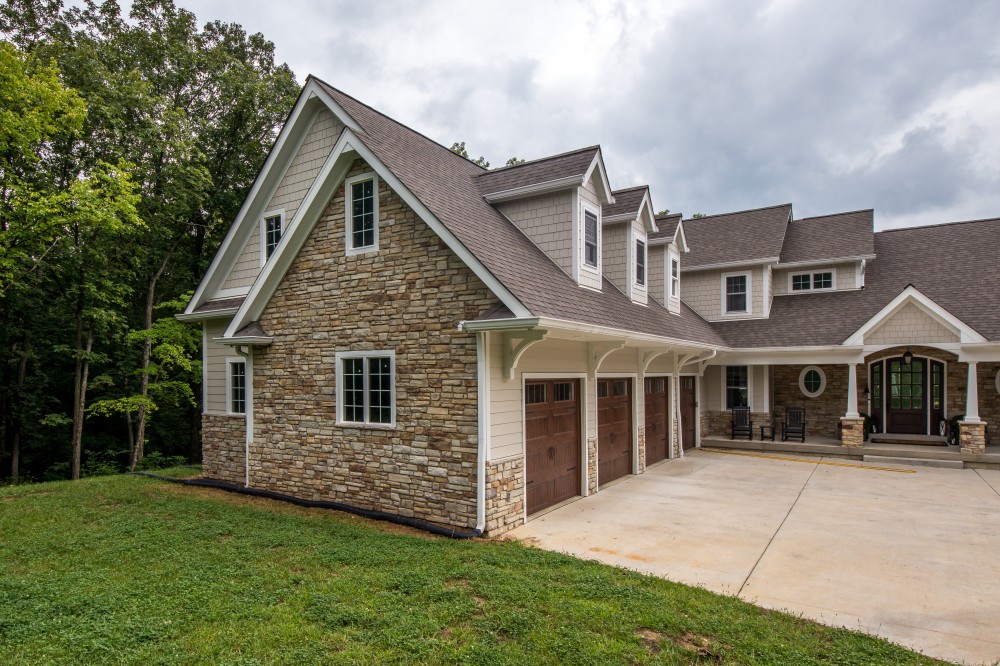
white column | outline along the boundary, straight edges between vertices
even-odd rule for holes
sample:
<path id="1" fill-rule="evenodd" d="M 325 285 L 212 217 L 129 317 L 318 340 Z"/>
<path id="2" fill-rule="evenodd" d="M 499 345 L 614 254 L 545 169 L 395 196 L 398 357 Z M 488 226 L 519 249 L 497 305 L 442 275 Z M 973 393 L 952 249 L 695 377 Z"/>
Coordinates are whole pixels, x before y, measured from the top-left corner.
<path id="1" fill-rule="evenodd" d="M 849 363 L 848 392 L 847 411 L 845 415 L 846 418 L 860 418 L 858 411 L 857 388 L 857 363 Z"/>
<path id="2" fill-rule="evenodd" d="M 977 369 L 977 362 L 968 362 L 968 369 L 966 407 L 964 422 L 969 423 L 981 423 L 978 410 L 978 392 Z"/>

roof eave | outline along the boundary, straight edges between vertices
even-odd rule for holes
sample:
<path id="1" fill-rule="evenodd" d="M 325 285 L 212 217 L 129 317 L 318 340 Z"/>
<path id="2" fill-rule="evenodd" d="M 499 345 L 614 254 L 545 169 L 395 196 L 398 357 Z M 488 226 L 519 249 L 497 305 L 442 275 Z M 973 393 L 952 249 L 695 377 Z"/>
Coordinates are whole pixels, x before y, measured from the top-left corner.
<path id="1" fill-rule="evenodd" d="M 222 309 L 201 312 L 186 312 L 173 315 L 177 320 L 185 322 L 198 322 L 207 320 L 234 316 L 238 312 L 239 308 L 226 308 Z"/>
<path id="2" fill-rule="evenodd" d="M 585 182 L 583 175 L 574 175 L 561 178 L 491 193 L 484 195 L 484 199 L 491 204 L 504 202 L 548 193 L 580 186 Z"/>
<path id="3" fill-rule="evenodd" d="M 688 265 L 682 267 L 682 272 L 693 272 L 711 270 L 716 270 L 732 268 L 751 267 L 760 265 L 775 264 L 779 261 L 779 257 L 761 257 L 763 258 L 744 259 L 728 262 L 722 262 L 711 264 L 692 266 Z"/>
<path id="4" fill-rule="evenodd" d="M 779 262 L 775 268 L 779 269 L 794 268 L 823 265 L 827 265 L 833 263 L 843 263 L 866 260 L 875 260 L 876 254 L 867 254 L 865 255 L 853 255 L 849 256 L 790 262 Z"/>

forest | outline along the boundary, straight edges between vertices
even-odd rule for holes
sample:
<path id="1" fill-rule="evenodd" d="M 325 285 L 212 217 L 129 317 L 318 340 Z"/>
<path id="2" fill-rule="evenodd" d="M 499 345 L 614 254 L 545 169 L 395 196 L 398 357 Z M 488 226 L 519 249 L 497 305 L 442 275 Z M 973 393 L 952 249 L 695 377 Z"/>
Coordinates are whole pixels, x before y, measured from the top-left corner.
<path id="1" fill-rule="evenodd" d="M 275 61 L 274 45 L 261 34 L 247 34 L 240 25 L 213 21 L 199 27 L 195 16 L 167 0 L 136 0 L 126 16 L 115 0 L 65 8 L 60 0 L 7 0 L 0 11 L 0 419 L 0 484 L 77 478 L 200 460 L 201 328 L 175 320 L 202 277 L 261 166 L 301 87 L 287 65 Z"/>

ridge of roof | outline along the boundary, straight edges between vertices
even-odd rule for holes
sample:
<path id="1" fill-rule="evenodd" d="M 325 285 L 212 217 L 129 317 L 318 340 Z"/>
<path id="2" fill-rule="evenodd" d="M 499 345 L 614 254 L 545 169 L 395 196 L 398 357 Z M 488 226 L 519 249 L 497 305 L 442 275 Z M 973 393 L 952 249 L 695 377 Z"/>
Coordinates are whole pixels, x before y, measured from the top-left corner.
<path id="1" fill-rule="evenodd" d="M 353 96 L 339 89 L 314 75 L 310 74 L 307 79 L 311 78 L 324 87 L 349 99 L 370 111 L 437 146 L 454 156 L 478 167 L 485 173 L 490 173 L 490 170 L 467 157 L 461 155 L 408 125 L 393 118 Z M 369 134 L 366 130 L 364 134 Z"/>
<path id="2" fill-rule="evenodd" d="M 791 220 L 794 222 L 805 222 L 823 219 L 826 219 L 851 215 L 855 215 L 861 213 L 870 213 L 874 214 L 874 208 L 868 208 L 866 209 L 861 209 L 823 215 L 819 215 L 802 218 L 798 218 Z"/>
<path id="3" fill-rule="evenodd" d="M 476 174 L 476 178 L 487 174 L 492 174 L 530 166 L 541 163 L 546 161 L 558 159 L 590 151 L 596 151 L 601 149 L 598 143 L 593 145 L 556 154 L 530 160 L 514 165 L 498 167 L 494 169 L 486 169 L 482 174 Z"/>
<path id="4" fill-rule="evenodd" d="M 686 222 L 695 222 L 745 214 L 792 207 L 792 203 L 785 203 L 770 206 L 710 215 L 705 215 L 701 217 L 682 218 Z"/>
<path id="5" fill-rule="evenodd" d="M 1000 221 L 1000 216 L 993 218 L 983 218 L 972 220 L 968 220 L 912 226 L 908 227 L 902 227 L 885 229 L 874 233 L 881 234 L 897 232 L 904 232 L 955 226 L 961 225 L 982 223 L 991 222 L 996 222 Z"/>
<path id="6" fill-rule="evenodd" d="M 611 194 L 621 194 L 637 190 L 648 190 L 650 185 L 638 185 L 640 186 L 635 186 L 613 190 Z"/>

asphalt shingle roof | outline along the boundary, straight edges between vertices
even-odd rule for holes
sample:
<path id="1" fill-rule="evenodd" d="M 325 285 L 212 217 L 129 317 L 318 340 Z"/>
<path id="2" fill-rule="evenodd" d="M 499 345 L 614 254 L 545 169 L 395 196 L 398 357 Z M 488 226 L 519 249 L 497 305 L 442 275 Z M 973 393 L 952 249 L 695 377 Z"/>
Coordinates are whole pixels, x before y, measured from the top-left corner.
<path id="1" fill-rule="evenodd" d="M 615 198 L 615 203 L 606 205 L 602 207 L 602 215 L 605 218 L 622 214 L 631 214 L 637 217 L 643 198 L 649 189 L 646 185 L 642 186 L 613 191 L 611 195 Z"/>
<path id="2" fill-rule="evenodd" d="M 866 210 L 795 220 L 788 225 L 780 257 L 780 263 L 790 263 L 837 259 L 851 257 L 868 257 L 874 254 L 873 210 Z"/>
<path id="3" fill-rule="evenodd" d="M 578 176 L 582 179 L 592 163 L 599 150 L 599 146 L 593 146 L 529 162 L 518 165 L 481 172 L 478 177 L 480 190 L 484 195 L 496 193 L 531 185 L 535 185 L 570 177 Z"/>
<path id="4" fill-rule="evenodd" d="M 512 223 L 483 198 L 484 194 L 529 184 L 530 179 L 510 175 L 520 170 L 551 161 L 545 160 L 497 171 L 497 178 L 481 177 L 489 172 L 323 82 L 317 80 L 365 132 L 359 138 L 482 264 L 500 282 L 534 315 L 713 345 L 721 344 L 721 338 L 709 324 L 685 305 L 680 315 L 672 315 L 665 308 L 636 305 L 605 279 L 601 293 L 581 288 Z M 594 155 L 598 148 L 589 148 L 556 158 L 568 164 L 557 173 L 569 173 Z"/>
<path id="5" fill-rule="evenodd" d="M 778 206 L 684 220 L 684 233 L 691 251 L 686 255 L 683 268 L 687 270 L 739 262 L 750 263 L 780 256 L 787 227 L 792 215 L 791 203 Z"/>
<path id="6" fill-rule="evenodd" d="M 663 239 L 672 240 L 681 221 L 681 214 L 670 214 L 655 219 L 658 231 L 649 234 L 648 237 L 651 241 Z"/>

